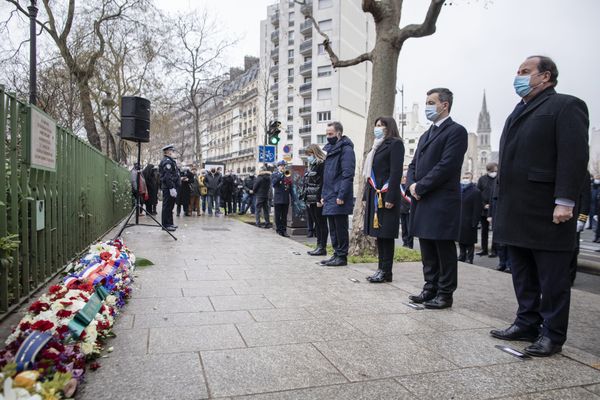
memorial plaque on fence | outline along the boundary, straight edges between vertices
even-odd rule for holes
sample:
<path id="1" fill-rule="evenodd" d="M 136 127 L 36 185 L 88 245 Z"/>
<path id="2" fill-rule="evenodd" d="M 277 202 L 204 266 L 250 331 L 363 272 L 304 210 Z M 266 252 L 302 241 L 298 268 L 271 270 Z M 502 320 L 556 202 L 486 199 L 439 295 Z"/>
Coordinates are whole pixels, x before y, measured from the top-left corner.
<path id="1" fill-rule="evenodd" d="M 47 170 L 56 172 L 56 144 L 57 130 L 56 123 L 44 113 L 31 105 L 30 110 L 30 135 L 28 157 L 29 163 L 32 168 Z"/>

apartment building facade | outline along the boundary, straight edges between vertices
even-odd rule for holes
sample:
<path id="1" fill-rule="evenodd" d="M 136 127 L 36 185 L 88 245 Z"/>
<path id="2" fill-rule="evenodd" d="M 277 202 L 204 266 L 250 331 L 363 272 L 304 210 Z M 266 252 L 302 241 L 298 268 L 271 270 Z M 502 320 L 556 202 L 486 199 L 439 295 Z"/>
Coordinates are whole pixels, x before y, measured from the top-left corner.
<path id="1" fill-rule="evenodd" d="M 244 70 L 224 84 L 222 96 L 217 100 L 209 104 L 205 109 L 206 117 L 203 125 L 201 138 L 203 159 L 204 164 L 225 164 L 225 168 L 239 175 L 247 175 L 256 171 L 257 144 L 262 144 L 263 121 L 261 117 L 263 108 L 259 94 L 259 78 L 260 64 L 256 58 L 247 57 Z"/>
<path id="2" fill-rule="evenodd" d="M 326 144 L 325 128 L 330 121 L 341 121 L 345 128 L 344 133 L 352 139 L 357 154 L 362 154 L 371 80 L 371 64 L 367 62 L 347 68 L 334 69 L 322 43 L 324 39 L 304 15 L 311 14 L 318 23 L 321 30 L 329 36 L 333 48 L 340 59 L 353 58 L 372 49 L 374 42 L 374 22 L 362 11 L 361 0 L 306 0 L 302 6 L 291 0 L 280 0 L 278 4 L 267 7 L 268 19 L 261 22 L 261 67 L 264 72 L 264 81 L 268 83 L 266 119 L 280 121 L 283 127 L 276 157 L 297 164 L 302 164 L 305 158 L 304 149 L 311 143 Z"/>

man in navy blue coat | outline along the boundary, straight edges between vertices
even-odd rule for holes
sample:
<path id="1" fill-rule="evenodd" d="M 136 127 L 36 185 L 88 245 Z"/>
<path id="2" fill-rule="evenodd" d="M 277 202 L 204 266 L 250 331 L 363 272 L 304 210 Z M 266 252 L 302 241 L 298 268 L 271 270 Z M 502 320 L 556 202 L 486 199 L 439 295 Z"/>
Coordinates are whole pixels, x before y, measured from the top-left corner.
<path id="1" fill-rule="evenodd" d="M 500 141 L 499 170 L 495 193 L 497 197 L 494 219 L 494 238 L 507 246 L 515 292 L 519 306 L 515 321 L 507 329 L 490 331 L 491 335 L 499 339 L 530 341 L 534 343 L 524 349 L 525 353 L 534 356 L 548 356 L 560 352 L 567 336 L 570 301 L 570 263 L 576 243 L 577 217 L 583 185 L 589 185 L 587 170 L 589 154 L 588 138 L 589 120 L 587 105 L 579 98 L 555 92 L 558 74 L 557 66 L 549 57 L 533 56 L 527 58 L 519 67 L 514 82 L 515 91 L 522 98 L 506 121 Z"/>
<path id="2" fill-rule="evenodd" d="M 326 130 L 328 144 L 324 146 L 324 150 L 327 154 L 324 164 L 324 170 L 322 194 L 323 215 L 327 217 L 331 240 L 334 251 L 333 256 L 329 259 L 321 261 L 321 265 L 332 266 L 342 266 L 347 265 L 347 256 L 349 248 L 349 228 L 348 215 L 353 212 L 353 183 L 355 172 L 355 156 L 352 142 L 347 136 L 343 136 L 343 125 L 339 122 L 330 122 Z"/>
<path id="3" fill-rule="evenodd" d="M 453 100 L 453 93 L 445 88 L 436 88 L 427 92 L 426 109 L 426 116 L 433 123 L 428 131 L 420 137 L 415 155 L 408 168 L 407 181 L 413 200 L 411 206 L 411 216 L 409 224 L 410 234 L 419 238 L 425 283 L 421 294 L 408 296 L 413 303 L 423 303 L 426 308 L 438 309 L 451 307 L 453 300 L 452 296 L 457 287 L 457 257 L 455 243 L 459 235 L 461 198 L 460 185 L 461 168 L 468 143 L 468 134 L 464 127 L 452 120 L 449 115 Z"/>

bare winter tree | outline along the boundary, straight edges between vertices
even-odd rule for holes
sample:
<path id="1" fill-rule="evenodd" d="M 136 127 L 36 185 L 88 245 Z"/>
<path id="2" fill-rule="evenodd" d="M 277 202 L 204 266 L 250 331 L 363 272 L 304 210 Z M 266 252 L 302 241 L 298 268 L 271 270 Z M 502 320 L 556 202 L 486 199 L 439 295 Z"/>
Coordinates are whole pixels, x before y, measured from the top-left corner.
<path id="1" fill-rule="evenodd" d="M 341 68 L 348 67 L 368 61 L 372 63 L 372 82 L 363 153 L 360 166 L 373 143 L 372 129 L 375 118 L 382 115 L 393 115 L 398 63 L 400 52 L 405 41 L 410 38 L 417 38 L 431 35 L 435 32 L 437 19 L 444 4 L 444 0 L 430 0 L 429 7 L 422 23 L 407 25 L 401 28 L 400 24 L 403 4 L 403 0 L 362 0 L 362 11 L 371 14 L 375 22 L 376 39 L 372 50 L 348 60 L 340 60 L 338 56 L 333 49 L 328 35 L 321 30 L 317 22 L 312 15 L 312 7 L 306 4 L 304 0 L 295 0 L 296 3 L 304 5 L 302 11 L 307 19 L 311 20 L 316 29 L 324 39 L 323 44 L 330 58 L 333 68 Z M 364 204 L 359 200 L 354 207 L 350 254 L 359 255 L 369 251 L 373 251 L 373 245 L 363 233 Z M 365 182 L 360 178 L 358 192 L 356 198 L 361 199 L 363 194 Z"/>
<path id="2" fill-rule="evenodd" d="M 45 14 L 46 22 L 38 19 L 37 23 L 49 36 L 55 44 L 69 72 L 74 78 L 77 86 L 81 110 L 88 141 L 100 151 L 102 147 L 100 136 L 97 131 L 90 82 L 95 74 L 98 61 L 104 54 L 106 44 L 105 35 L 103 31 L 104 26 L 117 19 L 126 18 L 128 14 L 144 8 L 146 0 L 101 0 L 90 2 L 84 2 L 76 8 L 76 0 L 69 0 L 64 9 L 64 2 L 53 2 L 49 0 L 42 0 L 44 12 L 40 13 L 43 18 Z M 25 16 L 30 17 L 26 7 L 18 0 L 6 0 Z"/>
<path id="3" fill-rule="evenodd" d="M 166 66 L 175 73 L 174 85 L 180 85 L 174 89 L 185 97 L 186 106 L 182 111 L 190 115 L 193 123 L 194 143 L 194 158 L 201 166 L 202 162 L 202 147 L 201 138 L 202 112 L 203 106 L 219 95 L 226 80 L 222 72 L 223 68 L 221 62 L 224 51 L 236 42 L 222 38 L 217 26 L 216 21 L 211 19 L 206 11 L 199 13 L 188 13 L 180 15 L 172 22 L 172 52 L 164 55 Z"/>

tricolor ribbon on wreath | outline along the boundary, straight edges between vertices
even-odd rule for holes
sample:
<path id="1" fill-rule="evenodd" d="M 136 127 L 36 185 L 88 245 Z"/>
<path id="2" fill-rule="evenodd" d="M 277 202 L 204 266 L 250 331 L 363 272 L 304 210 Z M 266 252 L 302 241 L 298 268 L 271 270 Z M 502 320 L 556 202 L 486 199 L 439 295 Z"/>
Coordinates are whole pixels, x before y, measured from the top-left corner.
<path id="1" fill-rule="evenodd" d="M 388 192 L 389 181 L 384 184 L 379 190 L 377 187 L 377 185 L 374 172 L 372 170 L 371 177 L 367 179 L 369 183 L 376 193 L 376 195 L 374 198 L 374 204 L 375 206 L 374 211 L 373 224 L 373 228 L 377 229 L 380 228 L 378 217 L 378 209 L 383 207 L 383 200 L 382 193 Z"/>

